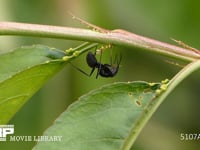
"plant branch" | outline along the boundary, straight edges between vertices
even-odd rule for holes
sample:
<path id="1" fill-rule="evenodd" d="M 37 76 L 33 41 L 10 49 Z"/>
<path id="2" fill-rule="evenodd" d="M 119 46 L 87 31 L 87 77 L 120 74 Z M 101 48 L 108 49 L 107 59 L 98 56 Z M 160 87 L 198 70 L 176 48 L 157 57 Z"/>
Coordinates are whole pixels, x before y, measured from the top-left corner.
<path id="1" fill-rule="evenodd" d="M 158 97 L 156 99 L 152 99 L 152 100 L 145 109 L 146 109 L 141 116 L 138 122 L 136 123 L 131 131 L 131 132 L 126 141 L 128 142 L 124 144 L 123 150 L 129 150 L 132 146 L 134 142 L 140 133 L 141 131 L 148 121 L 152 116 L 158 108 L 160 105 L 166 98 L 175 88 L 176 87 L 187 77 L 195 71 L 199 70 L 200 66 L 200 59 L 189 64 L 185 67 L 177 74 L 170 80 L 169 85 L 166 90 Z"/>
<path id="2" fill-rule="evenodd" d="M 200 52 L 189 49 L 179 47 L 162 42 L 131 33 L 127 31 L 123 30 L 112 30 L 112 31 L 104 29 L 105 32 L 101 33 L 101 32 L 94 31 L 87 29 L 74 28 L 66 27 L 51 26 L 47 25 L 29 24 L 24 23 L 4 22 L 0 22 L 0 35 L 13 35 L 32 36 L 52 38 L 60 38 L 64 39 L 75 40 L 95 42 L 107 44 L 110 43 L 115 45 L 126 46 L 134 48 L 139 48 L 145 50 L 154 52 L 171 57 L 173 57 L 187 61 L 193 61 L 199 59 L 200 59 Z"/>

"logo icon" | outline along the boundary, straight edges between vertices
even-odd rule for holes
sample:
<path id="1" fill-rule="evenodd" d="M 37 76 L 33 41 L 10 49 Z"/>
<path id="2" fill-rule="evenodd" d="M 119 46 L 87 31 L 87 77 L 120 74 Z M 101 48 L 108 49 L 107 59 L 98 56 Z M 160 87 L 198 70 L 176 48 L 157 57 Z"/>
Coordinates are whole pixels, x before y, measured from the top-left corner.
<path id="1" fill-rule="evenodd" d="M 6 141 L 6 139 L 7 135 L 12 134 L 14 134 L 14 125 L 0 125 L 0 141 Z"/>

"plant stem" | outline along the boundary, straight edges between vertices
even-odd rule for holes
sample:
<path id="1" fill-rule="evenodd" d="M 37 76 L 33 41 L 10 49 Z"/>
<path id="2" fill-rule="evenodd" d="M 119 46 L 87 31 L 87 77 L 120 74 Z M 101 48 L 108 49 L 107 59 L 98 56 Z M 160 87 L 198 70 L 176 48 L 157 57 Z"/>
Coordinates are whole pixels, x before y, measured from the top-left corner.
<path id="1" fill-rule="evenodd" d="M 172 57 L 186 61 L 192 61 L 196 60 L 200 58 L 200 52 L 191 50 L 189 49 L 179 47 L 162 42 L 155 40 L 131 33 L 127 31 L 121 30 L 113 30 L 111 31 L 104 29 L 108 32 L 102 33 L 86 29 L 63 27 L 45 25 L 31 24 L 22 23 L 6 22 L 0 22 L 0 35 L 15 35 L 32 36 L 52 38 L 59 38 L 73 40 L 87 41 L 107 44 L 110 43 L 114 45 L 127 46 L 134 48 L 139 48 L 145 50 L 154 52 L 171 57 Z"/>
<path id="2" fill-rule="evenodd" d="M 141 115 L 138 122 L 136 122 L 134 126 L 126 140 L 127 142 L 124 144 L 122 149 L 125 150 L 130 150 L 134 142 L 137 138 L 140 133 L 148 121 L 152 116 L 158 108 L 160 105 L 166 98 L 174 89 L 176 87 L 187 77 L 195 71 L 197 71 L 200 67 L 200 59 L 189 64 L 185 67 L 177 74 L 171 79 L 168 87 L 167 90 L 162 93 L 161 94 L 160 96 L 155 99 L 152 99 L 152 100 L 145 109 L 146 109 Z"/>

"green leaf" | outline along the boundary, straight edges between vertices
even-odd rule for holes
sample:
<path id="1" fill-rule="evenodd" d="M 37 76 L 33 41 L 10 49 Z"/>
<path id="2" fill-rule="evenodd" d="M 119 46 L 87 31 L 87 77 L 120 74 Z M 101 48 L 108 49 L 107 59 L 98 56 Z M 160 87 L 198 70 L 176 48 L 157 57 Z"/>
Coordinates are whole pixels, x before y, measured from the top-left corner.
<path id="1" fill-rule="evenodd" d="M 81 150 L 111 150 L 126 149 L 127 146 L 132 139 L 129 138 L 136 135 L 135 130 L 141 122 L 144 115 L 148 114 L 149 108 L 152 102 L 156 100 L 158 96 L 164 91 L 167 86 L 167 83 L 150 83 L 139 81 L 140 82 L 117 83 L 105 86 L 97 90 L 93 91 L 86 95 L 82 97 L 68 108 L 56 121 L 53 126 L 46 131 L 44 135 L 49 138 L 49 140 L 55 136 L 62 136 L 61 141 L 53 142 L 39 142 L 35 148 L 37 150 L 50 149 Z"/>
<path id="2" fill-rule="evenodd" d="M 142 129 L 153 114 L 169 93 L 173 91 L 176 86 L 180 83 L 189 75 L 200 68 L 200 60 L 191 63 L 186 66 L 174 77 L 169 81 L 165 80 L 160 83 L 134 82 L 124 83 L 118 83 L 105 86 L 100 89 L 93 91 L 82 97 L 68 108 L 44 134 L 44 136 L 39 137 L 39 143 L 33 148 L 37 150 L 50 149 L 81 150 L 129 150 Z M 61 137 L 60 142 L 58 137 Z M 57 141 L 50 142 L 54 140 Z"/>
<path id="3" fill-rule="evenodd" d="M 56 49 L 45 46 L 39 45 L 33 45 L 35 46 L 30 46 L 18 48 L 11 52 L 4 54 L 0 55 L 0 124 L 4 124 L 8 122 L 13 116 L 31 96 L 51 77 L 61 69 L 66 63 L 61 59 L 65 56 L 64 52 Z"/>

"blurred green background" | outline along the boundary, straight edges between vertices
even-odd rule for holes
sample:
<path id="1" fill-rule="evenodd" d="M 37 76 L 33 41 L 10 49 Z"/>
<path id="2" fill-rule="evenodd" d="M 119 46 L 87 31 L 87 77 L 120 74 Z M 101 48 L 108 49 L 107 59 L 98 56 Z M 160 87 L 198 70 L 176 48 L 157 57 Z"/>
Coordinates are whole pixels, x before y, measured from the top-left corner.
<path id="1" fill-rule="evenodd" d="M 1 0 L 0 5 L 0 21 L 4 21 L 21 22 L 62 26 L 85 27 L 72 19 L 67 13 L 68 10 L 72 11 L 75 15 L 99 26 L 109 29 L 116 29 L 120 28 L 145 36 L 169 43 L 177 44 L 170 40 L 171 37 L 175 39 L 183 41 L 189 45 L 196 48 L 200 47 L 199 39 L 200 27 L 200 1 L 182 0 L 150 0 L 103 0 L 99 1 L 89 0 L 28 0 Z M 90 78 L 86 76 L 74 69 L 69 65 L 52 79 L 28 101 L 9 123 L 15 125 L 15 135 L 41 135 L 66 108 L 71 103 L 76 100 L 80 96 L 107 83 L 122 81 L 127 81 L 142 80 L 150 82 L 157 82 L 167 78 L 171 78 L 182 68 L 165 62 L 171 59 L 154 54 L 150 54 L 143 51 L 130 49 L 126 47 L 114 47 L 114 51 L 120 51 L 123 56 L 122 65 L 117 76 L 111 79 L 100 78 L 96 81 L 95 75 Z M 200 146 L 200 140 L 196 141 L 181 141 L 180 138 L 181 133 L 200 133 L 200 119 L 199 110 L 200 102 L 199 93 L 200 85 L 199 72 L 196 72 L 175 89 L 159 108 L 145 127 L 133 147 L 134 150 L 193 150 L 197 150 Z M 23 45 L 43 44 L 63 50 L 79 45 L 81 43 L 76 41 L 52 39 L 32 37 L 6 36 L 0 36 L 0 53 L 6 52 Z M 0 149 L 10 150 L 13 149 L 27 150 L 32 148 L 35 143 L 31 142 L 0 142 Z M 73 63 L 88 72 L 90 71 L 85 62 L 85 54 Z"/>

